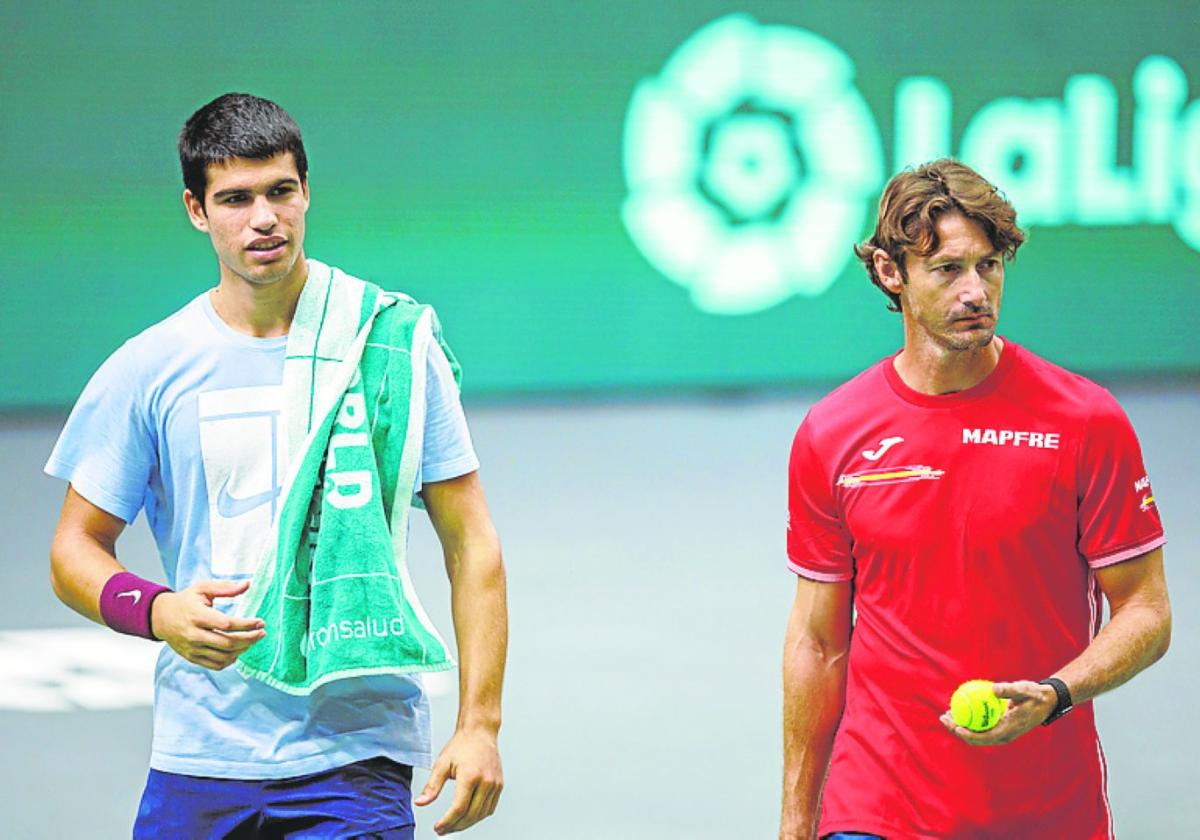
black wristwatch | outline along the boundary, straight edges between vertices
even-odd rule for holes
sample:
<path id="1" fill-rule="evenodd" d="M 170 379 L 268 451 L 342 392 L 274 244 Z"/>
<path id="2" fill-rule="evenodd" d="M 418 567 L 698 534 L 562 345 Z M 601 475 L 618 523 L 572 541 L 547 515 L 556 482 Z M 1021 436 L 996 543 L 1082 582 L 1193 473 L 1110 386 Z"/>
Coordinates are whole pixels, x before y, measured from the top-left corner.
<path id="1" fill-rule="evenodd" d="M 1057 701 L 1055 708 L 1041 725 L 1046 726 L 1057 720 L 1073 709 L 1073 702 L 1069 690 L 1063 681 L 1054 677 L 1041 680 L 1038 684 L 1051 686 L 1056 693 Z"/>

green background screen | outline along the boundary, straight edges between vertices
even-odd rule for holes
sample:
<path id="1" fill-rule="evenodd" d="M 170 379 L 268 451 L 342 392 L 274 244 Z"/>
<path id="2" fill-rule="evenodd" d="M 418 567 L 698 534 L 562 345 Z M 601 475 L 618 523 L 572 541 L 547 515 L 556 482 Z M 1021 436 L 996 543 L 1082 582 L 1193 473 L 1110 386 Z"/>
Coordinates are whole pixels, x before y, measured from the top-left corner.
<path id="1" fill-rule="evenodd" d="M 1200 252 L 1200 110 L 1185 80 L 1197 78 L 1196 13 L 1178 4 L 1068 4 L 996 5 L 967 13 L 955 2 L 907 6 L 900 21 L 881 3 L 561 3 L 535 3 L 57 4 L 6 4 L 0 15 L 6 36 L 1 87 L 0 229 L 6 364 L 0 378 L 0 407 L 69 405 L 97 365 L 123 341 L 216 283 L 217 271 L 207 238 L 190 227 L 182 206 L 175 136 L 189 113 L 224 91 L 247 91 L 276 100 L 303 129 L 310 165 L 309 255 L 435 305 L 465 369 L 468 394 L 757 387 L 845 379 L 900 345 L 899 320 L 853 260 L 843 260 L 820 294 L 789 294 L 751 311 L 724 313 L 697 306 L 687 284 L 667 277 L 639 248 L 623 218 L 631 97 L 697 32 L 735 11 L 745 31 L 809 32 L 843 53 L 875 133 L 881 179 L 896 171 L 901 147 L 934 124 L 919 112 L 897 118 L 897 94 L 913 79 L 940 80 L 952 106 L 945 118 L 955 155 L 967 133 L 978 149 L 1014 133 L 1034 138 L 1034 153 L 1013 152 L 991 177 L 1002 184 L 1038 169 L 1040 188 L 1007 191 L 1028 220 L 1029 240 L 1008 273 L 1001 333 L 1062 364 L 1092 375 L 1200 370 L 1195 303 Z M 861 200 L 863 222 L 834 246 L 846 249 L 869 233 L 882 180 Z M 1097 168 L 1134 189 L 1110 207 L 1087 174 Z M 765 153 L 751 136 L 738 154 L 745 184 L 762 174 Z M 1178 79 L 1165 70 L 1139 87 L 1134 77 L 1147 56 L 1164 56 Z M 799 142 L 800 186 L 821 167 Z M 659 152 L 678 140 L 667 130 L 650 134 Z M 1063 105 L 1070 79 L 1081 99 Z M 1113 114 L 1094 104 L 1112 92 Z M 991 122 L 972 119 L 991 105 Z"/>

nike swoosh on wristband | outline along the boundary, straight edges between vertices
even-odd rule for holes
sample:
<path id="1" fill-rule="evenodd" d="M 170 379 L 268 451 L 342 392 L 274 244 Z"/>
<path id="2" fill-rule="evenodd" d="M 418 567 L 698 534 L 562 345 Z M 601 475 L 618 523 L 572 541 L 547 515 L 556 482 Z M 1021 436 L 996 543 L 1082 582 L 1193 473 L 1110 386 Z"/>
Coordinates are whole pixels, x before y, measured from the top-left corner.
<path id="1" fill-rule="evenodd" d="M 217 499 L 217 510 L 220 516 L 227 518 L 234 518 L 245 514 L 259 507 L 272 501 L 281 492 L 279 487 L 243 498 L 235 497 L 228 492 L 229 477 L 227 478 L 220 488 Z"/>
<path id="2" fill-rule="evenodd" d="M 127 596 L 132 598 L 134 605 L 138 604 L 142 595 L 142 590 L 137 589 L 127 591 L 118 593 L 115 597 L 118 598 Z"/>

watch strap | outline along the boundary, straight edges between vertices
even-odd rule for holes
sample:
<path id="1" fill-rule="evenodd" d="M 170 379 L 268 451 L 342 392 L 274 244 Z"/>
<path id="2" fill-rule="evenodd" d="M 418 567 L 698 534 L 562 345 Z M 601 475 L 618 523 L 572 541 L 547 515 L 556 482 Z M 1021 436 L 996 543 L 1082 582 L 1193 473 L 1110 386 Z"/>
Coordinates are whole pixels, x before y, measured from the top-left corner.
<path id="1" fill-rule="evenodd" d="M 1048 685 L 1054 689 L 1057 699 L 1056 706 L 1042 725 L 1049 725 L 1069 712 L 1073 707 L 1073 702 L 1069 690 L 1063 681 L 1055 677 L 1050 677 L 1039 681 L 1039 685 Z"/>

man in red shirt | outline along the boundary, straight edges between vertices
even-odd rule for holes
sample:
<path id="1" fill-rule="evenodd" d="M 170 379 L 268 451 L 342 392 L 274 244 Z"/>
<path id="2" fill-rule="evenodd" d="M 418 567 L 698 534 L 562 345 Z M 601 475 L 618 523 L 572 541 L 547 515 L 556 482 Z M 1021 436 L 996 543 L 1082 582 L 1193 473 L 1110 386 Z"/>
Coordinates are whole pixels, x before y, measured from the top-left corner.
<path id="1" fill-rule="evenodd" d="M 832 392 L 812 408 L 795 436 L 789 470 L 788 558 L 798 584 L 785 642 L 784 783 L 781 839 L 822 837 L 1087 839 L 1113 837 L 1104 761 L 1089 700 L 1123 683 L 1163 655 L 1170 639 L 1170 612 L 1162 558 L 1163 532 L 1135 433 L 1109 392 L 996 334 L 1006 264 L 1025 240 L 1011 205 L 990 183 L 961 163 L 942 159 L 894 177 L 882 196 L 875 234 L 856 250 L 872 279 L 904 319 L 905 347 Z M 946 708 L 956 685 L 977 677 L 996 681 L 996 694 L 1011 701 L 996 727 L 980 734 L 955 726 Z M 1112 618 L 1101 628 L 1102 594 Z"/>

